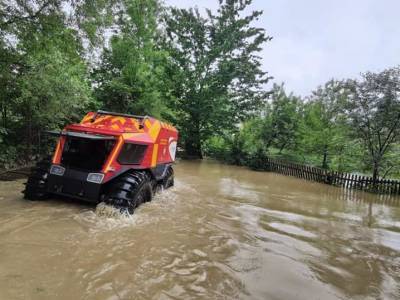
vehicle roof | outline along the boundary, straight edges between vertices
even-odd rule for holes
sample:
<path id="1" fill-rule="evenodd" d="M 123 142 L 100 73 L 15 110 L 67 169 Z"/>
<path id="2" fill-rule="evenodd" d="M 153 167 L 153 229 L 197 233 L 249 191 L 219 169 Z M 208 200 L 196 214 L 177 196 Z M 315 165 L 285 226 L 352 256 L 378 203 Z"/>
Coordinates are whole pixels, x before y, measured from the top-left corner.
<path id="1" fill-rule="evenodd" d="M 172 131 L 177 131 L 175 127 L 167 123 L 158 120 L 152 117 L 144 116 L 145 117 L 137 116 L 125 115 L 117 113 L 105 112 L 101 111 L 101 113 L 95 112 L 90 112 L 84 117 L 80 123 L 66 126 L 66 130 L 89 131 L 103 134 L 118 135 L 125 133 L 150 133 L 158 128 L 157 133 L 161 127 Z"/>

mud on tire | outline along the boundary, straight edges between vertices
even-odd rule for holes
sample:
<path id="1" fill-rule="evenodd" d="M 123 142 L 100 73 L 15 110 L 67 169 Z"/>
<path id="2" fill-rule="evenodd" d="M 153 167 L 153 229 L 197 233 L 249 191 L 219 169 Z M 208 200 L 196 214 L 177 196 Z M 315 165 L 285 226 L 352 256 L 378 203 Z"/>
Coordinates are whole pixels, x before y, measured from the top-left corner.
<path id="1" fill-rule="evenodd" d="M 46 159 L 38 162 L 35 167 L 32 168 L 25 187 L 25 189 L 23 192 L 25 199 L 36 201 L 34 200 L 44 200 L 48 199 L 47 184 L 47 178 L 50 166 L 51 165 L 50 160 Z"/>
<path id="2" fill-rule="evenodd" d="M 110 205 L 120 210 L 121 213 L 127 213 L 132 214 L 137 207 L 141 204 L 145 202 L 151 201 L 153 196 L 153 188 L 154 184 L 152 179 L 149 174 L 145 171 L 132 171 L 122 175 L 122 176 L 116 179 L 112 184 L 110 191 L 103 202 L 108 205 Z"/>

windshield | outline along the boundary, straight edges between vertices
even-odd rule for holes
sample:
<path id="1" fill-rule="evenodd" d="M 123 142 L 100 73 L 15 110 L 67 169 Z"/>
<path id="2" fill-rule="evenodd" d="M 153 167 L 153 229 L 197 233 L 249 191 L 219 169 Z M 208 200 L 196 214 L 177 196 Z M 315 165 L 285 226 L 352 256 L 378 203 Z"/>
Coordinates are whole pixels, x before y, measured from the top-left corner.
<path id="1" fill-rule="evenodd" d="M 101 170 L 104 163 L 114 146 L 115 141 L 111 140 L 96 140 L 81 138 L 71 137 L 67 137 L 63 150 L 61 162 L 66 167 L 85 170 L 93 172 L 97 172 Z"/>

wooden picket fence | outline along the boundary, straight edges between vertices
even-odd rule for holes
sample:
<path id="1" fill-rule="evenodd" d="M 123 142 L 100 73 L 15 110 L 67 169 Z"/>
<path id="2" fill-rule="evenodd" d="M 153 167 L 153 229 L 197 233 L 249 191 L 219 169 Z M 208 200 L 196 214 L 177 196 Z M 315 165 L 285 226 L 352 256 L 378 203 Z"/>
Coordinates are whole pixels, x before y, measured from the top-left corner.
<path id="1" fill-rule="evenodd" d="M 328 171 L 323 169 L 290 162 L 278 159 L 268 158 L 265 165 L 267 170 L 270 171 L 279 173 L 304 179 L 347 188 L 350 189 L 355 189 L 384 194 L 400 195 L 400 180 L 383 179 L 379 178 L 374 184 L 372 177 L 358 175 L 356 174 Z"/>

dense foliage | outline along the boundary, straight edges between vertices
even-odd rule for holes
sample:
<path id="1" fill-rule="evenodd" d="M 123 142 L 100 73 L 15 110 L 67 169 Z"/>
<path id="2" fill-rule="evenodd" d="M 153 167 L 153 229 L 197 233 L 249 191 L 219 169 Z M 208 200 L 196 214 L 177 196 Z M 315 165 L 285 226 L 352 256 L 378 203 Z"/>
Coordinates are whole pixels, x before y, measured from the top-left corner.
<path id="1" fill-rule="evenodd" d="M 228 162 L 250 166 L 256 169 L 263 169 L 262 162 L 268 155 L 332 170 L 370 174 L 376 177 L 399 177 L 400 149 L 400 75 L 400 68 L 392 68 L 376 74 L 372 73 L 363 74 L 361 80 L 330 81 L 313 92 L 310 97 L 303 99 L 285 93 L 282 86 L 275 86 L 269 101 L 260 115 L 243 123 L 241 128 L 229 135 L 221 136 L 216 135 L 206 141 L 206 150 L 209 155 Z"/>
<path id="2" fill-rule="evenodd" d="M 265 35 L 264 29 L 252 27 L 251 23 L 261 15 L 260 11 L 255 11 L 248 15 L 243 17 L 243 12 L 251 1 L 222 1 L 216 14 L 207 9 L 205 16 L 201 15 L 197 8 L 187 10 L 174 8 L 168 11 L 165 18 L 166 22 L 167 46 L 174 64 L 174 82 L 179 88 L 176 93 L 177 102 L 175 108 L 178 117 L 176 122 L 182 130 L 182 136 L 186 151 L 191 156 L 202 157 L 202 142 L 213 134 L 220 134 L 224 131 L 233 129 L 242 120 L 256 109 L 266 98 L 267 93 L 262 89 L 262 84 L 266 83 L 269 79 L 261 69 L 260 57 L 255 54 L 261 49 L 262 44 L 271 38 Z"/>
<path id="3" fill-rule="evenodd" d="M 0 5 L 0 55 L 1 59 L 0 82 L 2 89 L 0 96 L 1 119 L 0 134 L 0 164 L 4 166 L 30 159 L 38 153 L 41 142 L 40 131 L 47 128 L 58 128 L 67 122 L 75 120 L 86 110 L 94 106 L 96 102 L 92 95 L 87 65 L 83 57 L 84 53 L 80 33 L 70 21 L 66 13 L 62 11 L 64 1 L 2 1 Z"/>
<path id="4" fill-rule="evenodd" d="M 365 73 L 360 80 L 332 80 L 315 90 L 310 96 L 302 98 L 286 92 L 284 85 L 274 85 L 271 89 L 267 84 L 271 78 L 262 70 L 259 52 L 271 39 L 263 29 L 253 25 L 263 12 L 251 10 L 251 0 L 221 0 L 217 11 L 165 7 L 159 0 L 24 0 L 18 1 L 0 0 L 0 168 L 22 164 L 45 152 L 51 144 L 43 140 L 41 130 L 61 128 L 67 123 L 79 120 L 86 111 L 99 108 L 130 113 L 152 115 L 175 124 L 180 132 L 180 145 L 188 156 L 201 158 L 204 154 L 230 163 L 262 169 L 266 156 L 276 156 L 333 170 L 370 173 L 376 176 L 399 176 L 400 148 L 400 68 L 392 68 L 379 73 Z"/>
<path id="5" fill-rule="evenodd" d="M 131 112 L 137 114 L 146 114 L 160 117 L 167 114 L 168 105 L 171 101 L 171 94 L 168 78 L 168 53 L 159 46 L 160 40 L 160 34 L 157 24 L 159 9 L 157 0 L 138 0 L 134 1 L 124 1 L 125 13 L 121 15 L 118 24 L 118 33 L 111 36 L 109 46 L 104 49 L 100 64 L 93 72 L 94 86 L 96 87 L 94 92 L 96 97 L 102 103 L 102 107 L 111 111 Z"/>

